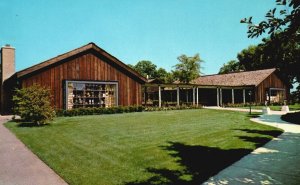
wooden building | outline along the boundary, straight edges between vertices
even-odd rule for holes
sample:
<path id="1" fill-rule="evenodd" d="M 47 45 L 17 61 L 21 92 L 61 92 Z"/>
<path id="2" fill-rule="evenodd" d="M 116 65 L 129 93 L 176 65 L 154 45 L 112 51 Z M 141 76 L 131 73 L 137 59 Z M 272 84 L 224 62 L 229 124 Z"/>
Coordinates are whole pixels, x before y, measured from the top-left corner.
<path id="1" fill-rule="evenodd" d="M 272 69 L 268 69 L 252 71 L 246 71 L 226 74 L 210 75 L 200 77 L 194 80 L 193 83 L 200 86 L 212 86 L 218 97 L 216 100 L 216 105 L 221 105 L 230 103 L 233 104 L 239 103 L 254 102 L 258 104 L 263 104 L 267 101 L 269 103 L 281 103 L 288 98 L 289 90 L 288 85 L 283 82 L 280 78 L 277 70 L 274 68 Z"/>
<path id="2" fill-rule="evenodd" d="M 1 74 L 0 85 L 0 95 L 1 113 L 8 112 L 12 109 L 12 100 L 13 90 L 16 88 L 28 87 L 34 84 L 38 84 L 50 89 L 52 97 L 51 101 L 54 108 L 59 109 L 71 109 L 83 107 L 107 107 L 118 106 L 141 105 L 168 106 L 195 105 L 222 106 L 226 104 L 246 103 L 248 102 L 263 103 L 267 100 L 269 103 L 282 102 L 288 98 L 289 90 L 287 85 L 280 79 L 280 75 L 276 69 L 269 69 L 253 71 L 249 71 L 227 74 L 202 76 L 194 80 L 189 84 L 182 84 L 178 83 L 168 84 L 164 84 L 156 80 L 148 81 L 142 76 L 116 58 L 93 43 L 91 43 L 43 62 L 18 72 L 15 72 L 15 63 L 14 61 L 15 49 L 8 45 L 1 48 L 0 53 Z"/>
<path id="3" fill-rule="evenodd" d="M 288 99 L 289 91 L 288 85 L 283 82 L 280 78 L 277 69 L 266 69 L 264 70 L 248 71 L 224 74 L 202 76 L 194 80 L 189 84 L 163 84 L 150 82 L 145 85 L 143 104 L 149 104 L 152 100 L 149 101 L 147 94 L 147 89 L 150 89 L 152 97 L 155 97 L 158 106 L 173 104 L 178 106 L 183 104 L 188 105 L 200 105 L 198 104 L 209 106 L 222 106 L 228 104 L 245 104 L 251 102 L 259 104 L 264 104 L 266 100 L 269 103 L 283 103 L 284 100 Z M 157 96 L 152 95 L 157 93 Z M 155 87 L 158 87 L 154 91 Z"/>
<path id="4" fill-rule="evenodd" d="M 118 106 L 141 105 L 142 99 L 141 93 L 142 85 L 145 83 L 146 79 L 116 58 L 93 43 L 91 43 L 43 62 L 23 70 L 16 73 L 9 71 L 10 75 L 1 84 L 2 89 L 1 94 L 2 99 L 1 104 L 1 112 L 9 110 L 11 103 L 11 90 L 16 86 L 20 88 L 30 86 L 34 84 L 38 84 L 50 89 L 52 97 L 52 105 L 57 109 L 70 109 L 82 107 L 107 107 Z M 9 62 L 10 63 L 15 62 L 7 59 L 2 60 L 2 66 Z M 2 67 L 2 74 L 8 73 Z M 5 52 L 5 47 L 1 51 Z"/>

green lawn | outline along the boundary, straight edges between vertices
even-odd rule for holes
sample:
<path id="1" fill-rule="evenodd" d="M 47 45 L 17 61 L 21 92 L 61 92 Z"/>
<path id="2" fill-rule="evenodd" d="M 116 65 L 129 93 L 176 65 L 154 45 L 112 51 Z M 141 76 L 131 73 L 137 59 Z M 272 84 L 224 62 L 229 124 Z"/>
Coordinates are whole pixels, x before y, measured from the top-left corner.
<path id="1" fill-rule="evenodd" d="M 248 114 L 228 111 L 221 111 L 201 109 L 197 110 L 189 110 L 133 113 L 110 115 L 74 117 L 66 118 L 57 118 L 51 125 L 40 127 L 26 127 L 14 122 L 10 122 L 5 125 L 11 130 L 35 153 L 70 184 L 180 184 L 199 184 L 222 169 L 231 164 L 272 138 L 280 134 L 281 130 L 271 127 L 250 122 Z"/>

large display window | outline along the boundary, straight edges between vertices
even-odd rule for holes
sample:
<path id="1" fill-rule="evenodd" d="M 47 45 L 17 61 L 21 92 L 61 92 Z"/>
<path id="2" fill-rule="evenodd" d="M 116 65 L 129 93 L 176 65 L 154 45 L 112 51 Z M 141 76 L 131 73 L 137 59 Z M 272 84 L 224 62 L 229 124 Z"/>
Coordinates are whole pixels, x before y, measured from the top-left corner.
<path id="1" fill-rule="evenodd" d="M 92 107 L 109 107 L 118 106 L 118 83 L 116 82 L 101 82 L 79 81 L 66 81 L 65 86 L 65 108 L 68 110 L 77 108 Z"/>

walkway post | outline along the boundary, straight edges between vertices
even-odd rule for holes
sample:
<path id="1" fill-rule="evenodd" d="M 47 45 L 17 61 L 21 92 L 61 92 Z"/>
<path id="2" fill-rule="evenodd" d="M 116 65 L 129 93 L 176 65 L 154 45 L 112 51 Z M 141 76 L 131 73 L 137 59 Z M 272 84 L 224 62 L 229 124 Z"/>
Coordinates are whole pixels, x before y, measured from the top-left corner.
<path id="1" fill-rule="evenodd" d="M 193 106 L 195 106 L 195 87 L 193 87 Z"/>
<path id="2" fill-rule="evenodd" d="M 161 86 L 159 84 L 159 108 L 161 108 Z"/>
<path id="3" fill-rule="evenodd" d="M 232 104 L 236 103 L 234 101 L 234 89 L 232 89 Z"/>
<path id="4" fill-rule="evenodd" d="M 219 107 L 220 106 L 219 101 L 219 88 L 217 88 L 217 106 Z"/>
<path id="5" fill-rule="evenodd" d="M 199 103 L 199 99 L 198 90 L 199 88 L 197 86 L 196 91 L 196 104 L 198 108 Z"/>
<path id="6" fill-rule="evenodd" d="M 222 88 L 219 89 L 220 93 L 220 106 L 224 105 L 223 104 L 222 99 L 223 96 L 222 95 Z"/>
<path id="7" fill-rule="evenodd" d="M 245 89 L 243 89 L 243 104 L 245 105 L 246 104 L 245 93 Z"/>
<path id="8" fill-rule="evenodd" d="M 250 99 L 250 116 L 251 114 L 251 109 L 252 95 L 252 91 L 250 89 L 249 93 Z"/>
<path id="9" fill-rule="evenodd" d="M 180 106 L 179 99 L 180 98 L 179 95 L 179 87 L 177 87 L 177 106 L 179 107 Z"/>

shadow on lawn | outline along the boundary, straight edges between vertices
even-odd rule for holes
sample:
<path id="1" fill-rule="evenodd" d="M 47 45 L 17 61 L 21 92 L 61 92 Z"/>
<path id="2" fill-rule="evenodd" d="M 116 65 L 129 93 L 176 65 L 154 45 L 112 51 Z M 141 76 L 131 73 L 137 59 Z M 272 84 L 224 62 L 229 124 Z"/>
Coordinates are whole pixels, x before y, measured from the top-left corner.
<path id="1" fill-rule="evenodd" d="M 283 131 L 275 130 L 263 130 L 247 129 L 233 129 L 236 130 L 243 131 L 248 133 L 255 134 L 259 134 L 263 135 L 268 136 L 276 137 L 283 133 Z"/>
<path id="2" fill-rule="evenodd" d="M 126 185 L 155 185 L 159 184 L 168 185 L 187 185 L 200 184 L 208 180 L 211 176 L 215 175 L 222 170 L 240 159 L 251 152 L 253 151 L 249 149 L 233 149 L 225 150 L 217 147 L 199 146 L 186 145 L 186 144 L 178 142 L 168 142 L 169 145 L 161 148 L 167 151 L 169 155 L 173 157 L 176 161 L 184 169 L 180 170 L 160 169 L 150 168 L 146 169 L 146 171 L 153 174 L 154 176 L 144 181 L 134 182 L 130 182 Z M 254 143 L 257 147 L 262 146 L 266 143 L 272 139 L 263 136 L 271 136 L 275 137 L 283 133 L 279 131 L 267 131 L 244 129 L 239 130 L 249 133 L 254 133 L 263 135 L 258 137 L 242 136 L 238 136 L 238 138 L 244 141 Z"/>
<path id="3" fill-rule="evenodd" d="M 28 121 L 18 118 L 14 118 L 8 122 L 16 122 L 18 127 L 39 127 L 50 126 L 50 125 L 49 123 L 43 124 L 39 124 L 32 122 Z"/>
<path id="4" fill-rule="evenodd" d="M 241 158 L 252 151 L 248 149 L 236 149 L 224 150 L 216 147 L 198 146 L 185 145 L 185 144 L 177 142 L 169 142 L 170 146 L 163 147 L 164 150 L 168 151 L 169 155 L 175 158 L 177 163 L 185 169 L 181 170 L 157 169 L 151 168 L 147 169 L 147 171 L 154 174 L 154 176 L 147 180 L 142 182 L 131 182 L 126 185 L 144 185 L 148 184 L 152 185 L 157 184 L 164 184 L 168 185 L 179 184 L 177 185 L 199 184 L 203 182 L 220 171 L 233 163 Z"/>
<path id="5" fill-rule="evenodd" d="M 263 130 L 245 129 L 236 129 L 234 130 L 238 130 L 246 132 L 252 134 L 260 134 L 261 136 L 257 137 L 259 136 L 238 136 L 238 138 L 244 141 L 254 143 L 257 148 L 262 146 L 266 143 L 272 139 L 269 137 L 268 136 L 276 137 L 283 133 L 283 131 L 275 130 Z"/>
<path id="6" fill-rule="evenodd" d="M 21 122 L 16 126 L 21 127 L 40 127 L 49 126 L 49 124 L 41 124 L 39 125 L 35 123 L 31 122 Z"/>
<path id="7" fill-rule="evenodd" d="M 251 113 L 253 114 L 248 114 L 247 117 L 250 118 L 256 118 L 260 117 L 261 113 Z"/>

